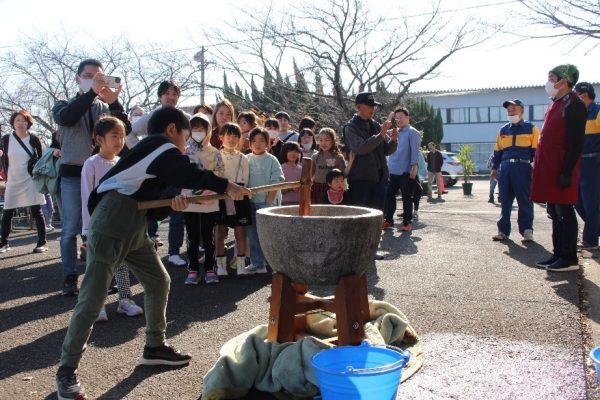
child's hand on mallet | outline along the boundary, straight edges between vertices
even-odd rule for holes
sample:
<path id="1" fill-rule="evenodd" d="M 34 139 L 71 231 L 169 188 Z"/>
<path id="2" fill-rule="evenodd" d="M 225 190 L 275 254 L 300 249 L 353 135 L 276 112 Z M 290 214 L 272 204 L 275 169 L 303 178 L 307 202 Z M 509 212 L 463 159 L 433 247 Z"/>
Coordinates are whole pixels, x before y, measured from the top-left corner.
<path id="1" fill-rule="evenodd" d="M 182 211 L 188 207 L 189 203 L 187 196 L 179 195 L 175 197 L 174 197 L 171 202 L 171 208 L 175 211 Z"/>

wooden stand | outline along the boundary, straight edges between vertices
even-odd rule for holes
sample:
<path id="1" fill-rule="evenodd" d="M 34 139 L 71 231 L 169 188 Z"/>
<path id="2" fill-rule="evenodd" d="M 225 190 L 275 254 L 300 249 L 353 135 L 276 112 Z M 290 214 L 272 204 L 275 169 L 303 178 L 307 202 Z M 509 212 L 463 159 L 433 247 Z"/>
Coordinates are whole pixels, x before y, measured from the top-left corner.
<path id="1" fill-rule="evenodd" d="M 322 298 L 308 294 L 308 285 L 296 284 L 283 274 L 275 273 L 272 279 L 272 291 L 267 340 L 273 342 L 293 342 L 305 334 L 307 325 L 306 312 L 321 310 L 332 312 L 336 314 L 338 337 L 331 340 L 339 345 L 359 345 L 364 339 L 365 335 L 363 326 L 369 319 L 369 311 L 366 278 L 364 274 L 360 276 L 352 275 L 343 277 L 336 287 L 335 296 Z"/>

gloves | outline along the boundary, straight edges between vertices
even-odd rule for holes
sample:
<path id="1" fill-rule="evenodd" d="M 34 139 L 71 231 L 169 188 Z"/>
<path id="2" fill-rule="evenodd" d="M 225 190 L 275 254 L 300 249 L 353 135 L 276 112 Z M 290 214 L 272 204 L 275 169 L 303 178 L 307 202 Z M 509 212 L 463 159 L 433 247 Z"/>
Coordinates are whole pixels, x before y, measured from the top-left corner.
<path id="1" fill-rule="evenodd" d="M 559 177 L 559 186 L 563 189 L 565 189 L 571 186 L 572 180 L 570 175 L 567 175 L 563 173 L 561 173 Z"/>

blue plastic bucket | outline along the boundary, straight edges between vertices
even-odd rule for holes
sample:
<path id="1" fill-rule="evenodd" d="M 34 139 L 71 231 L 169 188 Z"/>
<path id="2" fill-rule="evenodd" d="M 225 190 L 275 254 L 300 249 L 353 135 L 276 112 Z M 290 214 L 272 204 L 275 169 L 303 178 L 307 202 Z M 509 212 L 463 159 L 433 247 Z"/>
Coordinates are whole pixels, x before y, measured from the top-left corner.
<path id="1" fill-rule="evenodd" d="M 590 357 L 593 361 L 595 365 L 597 376 L 598 384 L 600 384 L 600 346 L 592 349 L 590 353 Z"/>
<path id="2" fill-rule="evenodd" d="M 316 376 L 323 400 L 356 400 L 360 399 L 369 400 L 392 400 L 396 398 L 396 393 L 399 387 L 402 370 L 410 358 L 410 352 L 391 346 L 375 346 L 364 342 L 359 346 L 342 346 L 322 351 L 313 356 L 312 365 L 316 372 Z"/>

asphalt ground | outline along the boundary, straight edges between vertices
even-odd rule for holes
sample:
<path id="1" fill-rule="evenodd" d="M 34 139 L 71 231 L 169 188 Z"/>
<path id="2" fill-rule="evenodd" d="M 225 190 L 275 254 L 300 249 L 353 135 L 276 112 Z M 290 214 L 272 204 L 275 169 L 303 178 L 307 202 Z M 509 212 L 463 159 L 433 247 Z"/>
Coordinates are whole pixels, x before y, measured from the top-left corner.
<path id="1" fill-rule="evenodd" d="M 422 201 L 419 219 L 411 233 L 402 233 L 395 229 L 383 231 L 380 250 L 386 259 L 374 262 L 368 273 L 369 294 L 371 298 L 387 301 L 403 311 L 421 336 L 425 365 L 417 374 L 400 386 L 398 399 L 600 399 L 595 372 L 587 355 L 595 343 L 600 345 L 600 275 L 597 254 L 585 254 L 580 272 L 552 273 L 533 267 L 536 261 L 547 258 L 551 249 L 550 224 L 543 207 L 535 206 L 535 243 L 524 245 L 515 231 L 508 242 L 493 242 L 499 210 L 498 206 L 487 203 L 487 181 L 475 181 L 473 196 L 465 197 L 460 187 L 451 187 L 443 202 Z M 186 269 L 167 266 L 172 279 L 168 310 L 168 340 L 177 347 L 191 352 L 194 358 L 188 367 L 176 368 L 135 366 L 143 348 L 144 318 L 116 314 L 117 296 L 109 296 L 107 307 L 109 322 L 95 325 L 79 371 L 82 382 L 90 398 L 115 399 L 198 399 L 202 389 L 202 378 L 218 358 L 220 348 L 228 339 L 267 321 L 271 279 L 266 276 L 227 279 L 216 285 L 184 286 Z M 19 228 L 11 236 L 12 250 L 0 256 L 0 399 L 54 399 L 54 377 L 67 324 L 76 299 L 59 295 L 62 280 L 59 253 L 59 229 L 49 235 L 49 253 L 31 254 L 36 239 L 33 231 Z M 142 289 L 139 284 L 132 286 L 135 302 L 143 304 Z M 167 223 L 160 227 L 161 237 L 166 240 Z M 254 394 L 251 398 L 266 399 L 268 395 Z M 166 258 L 166 245 L 158 250 Z M 516 208 L 512 222 L 516 231 Z M 329 288 L 315 288 L 320 294 Z"/>

